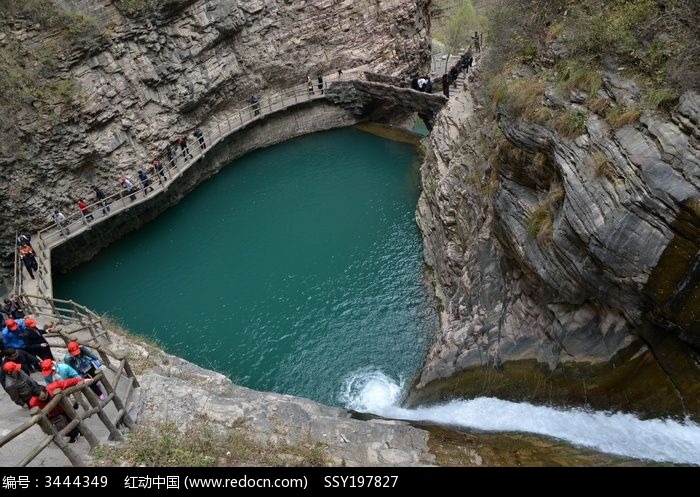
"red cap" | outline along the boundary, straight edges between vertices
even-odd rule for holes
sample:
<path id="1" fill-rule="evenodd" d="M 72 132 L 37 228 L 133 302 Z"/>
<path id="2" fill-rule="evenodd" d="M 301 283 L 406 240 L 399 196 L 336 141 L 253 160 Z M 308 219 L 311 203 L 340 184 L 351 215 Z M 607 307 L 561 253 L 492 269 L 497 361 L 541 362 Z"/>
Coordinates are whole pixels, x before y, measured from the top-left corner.
<path id="1" fill-rule="evenodd" d="M 25 325 L 32 328 L 37 326 L 37 323 L 33 318 L 29 317 L 27 318 L 25 318 Z"/>
<path id="2" fill-rule="evenodd" d="M 40 364 L 42 372 L 46 375 L 52 372 L 54 367 L 54 361 L 50 359 L 44 359 Z"/>
<path id="3" fill-rule="evenodd" d="M 20 372 L 22 368 L 20 364 L 11 361 L 7 361 L 3 366 L 3 370 L 5 373 Z"/>
<path id="4" fill-rule="evenodd" d="M 78 342 L 74 341 L 69 343 L 68 342 L 67 348 L 71 355 L 76 356 L 80 355 L 81 351 Z"/>
<path id="5" fill-rule="evenodd" d="M 6 325 L 9 330 L 13 330 L 17 329 L 18 325 L 14 319 L 10 318 L 11 319 L 7 319 L 5 323 Z"/>

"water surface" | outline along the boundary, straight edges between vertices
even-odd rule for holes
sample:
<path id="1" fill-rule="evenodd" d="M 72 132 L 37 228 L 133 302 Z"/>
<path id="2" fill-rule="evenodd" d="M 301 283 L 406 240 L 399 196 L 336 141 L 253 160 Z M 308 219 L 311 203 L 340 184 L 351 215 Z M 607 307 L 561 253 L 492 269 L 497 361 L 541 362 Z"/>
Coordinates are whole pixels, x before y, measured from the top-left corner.
<path id="1" fill-rule="evenodd" d="M 167 351 L 230 376 L 233 380 L 248 387 L 300 395 L 335 405 L 345 377 L 358 371 L 379 369 L 396 378 L 411 379 L 420 365 L 429 335 L 436 325 L 427 293 L 421 281 L 422 259 L 420 235 L 413 216 L 420 188 L 416 148 L 348 128 L 310 135 L 249 154 L 231 164 L 153 222 L 101 252 L 98 257 L 66 275 L 56 275 L 55 294 L 116 317 L 128 330 L 157 339 Z"/>

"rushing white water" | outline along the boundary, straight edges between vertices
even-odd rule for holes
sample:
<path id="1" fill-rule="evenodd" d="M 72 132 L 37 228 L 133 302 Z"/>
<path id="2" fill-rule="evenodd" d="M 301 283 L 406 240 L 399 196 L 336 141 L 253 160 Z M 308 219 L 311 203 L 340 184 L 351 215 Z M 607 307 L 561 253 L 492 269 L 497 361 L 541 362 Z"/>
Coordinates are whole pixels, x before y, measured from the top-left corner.
<path id="1" fill-rule="evenodd" d="M 579 409 L 558 409 L 483 397 L 470 400 L 457 400 L 441 405 L 408 409 L 399 406 L 404 386 L 402 382 L 398 383 L 380 372 L 359 372 L 346 379 L 339 398 L 347 408 L 397 419 L 432 422 L 441 424 L 488 431 L 507 431 L 528 432 L 563 439 L 575 445 L 592 448 L 608 453 L 642 459 L 700 465 L 700 425 L 691 422 L 681 423 L 671 420 L 653 419 L 641 420 L 631 414 L 594 411 Z"/>

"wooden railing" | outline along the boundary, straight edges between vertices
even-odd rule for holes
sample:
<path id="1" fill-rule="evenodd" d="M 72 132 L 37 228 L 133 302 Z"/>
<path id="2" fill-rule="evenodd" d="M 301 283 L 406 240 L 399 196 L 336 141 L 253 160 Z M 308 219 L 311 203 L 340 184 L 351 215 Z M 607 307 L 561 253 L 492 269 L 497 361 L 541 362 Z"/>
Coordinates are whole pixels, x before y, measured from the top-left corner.
<path id="1" fill-rule="evenodd" d="M 39 295 L 20 295 L 18 298 L 26 314 L 30 314 L 36 318 L 42 318 L 46 321 L 56 322 L 60 325 L 72 324 L 77 327 L 62 333 L 69 338 L 77 338 L 77 334 L 84 332 L 89 333 L 89 338 L 81 337 L 80 342 L 96 347 L 110 343 L 109 336 L 102 323 L 102 318 L 86 307 L 69 300 L 55 299 Z"/>
<path id="2" fill-rule="evenodd" d="M 65 436 L 76 428 L 89 444 L 91 451 L 102 443 L 85 421 L 95 415 L 108 431 L 110 440 L 123 441 L 124 437 L 120 429 L 120 425 L 132 430 L 135 424 L 127 409 L 135 388 L 140 386 L 125 357 L 117 359 L 109 352 L 102 348 L 94 347 L 107 367 L 115 373 L 111 383 L 103 371 L 98 371 L 94 378 L 86 380 L 63 391 L 55 390 L 54 396 L 46 406 L 41 409 L 36 407 L 31 409 L 29 419 L 0 438 L 0 450 L 4 447 L 36 426 L 40 428 L 45 435 L 39 442 L 28 448 L 28 452 L 17 462 L 16 466 L 22 467 L 27 465 L 46 449 L 52 442 L 61 450 L 73 466 L 82 466 L 86 464 L 74 447 L 65 440 Z M 49 419 L 48 415 L 58 404 L 62 407 L 68 421 L 65 427 L 58 429 Z M 101 400 L 90 387 L 96 382 L 100 383 L 106 392 Z M 117 395 L 119 384 L 125 378 L 129 382 L 124 396 Z M 117 413 L 110 417 L 105 408 L 112 402 Z M 67 343 L 72 339 L 68 336 L 62 336 Z"/>
<path id="3" fill-rule="evenodd" d="M 58 394 L 42 409 L 32 409 L 30 419 L 0 438 L 0 449 L 35 426 L 39 426 L 46 436 L 33 446 L 17 465 L 24 466 L 30 463 L 52 442 L 63 452 L 71 463 L 76 466 L 85 464 L 72 446 L 65 441 L 64 436 L 77 426 L 93 450 L 100 443 L 98 439 L 85 423 L 86 419 L 96 416 L 108 430 L 110 440 L 124 440 L 119 427 L 124 426 L 131 430 L 135 425 L 127 410 L 139 385 L 138 381 L 126 357 L 109 350 L 110 338 L 101 318 L 89 309 L 75 302 L 41 296 L 20 295 L 19 300 L 25 311 L 37 319 L 56 322 L 63 329 L 49 332 L 44 336 L 48 339 L 58 338 L 65 344 L 75 339 L 97 352 L 105 368 L 113 373 L 111 382 L 103 370 L 98 371 L 94 379 L 87 380 Z M 49 420 L 47 414 L 60 403 L 70 421 L 67 426 L 59 430 Z M 102 400 L 88 387 L 98 381 L 104 388 L 105 396 Z M 111 418 L 105 409 L 112 402 L 115 413 Z M 82 409 L 79 413 L 70 400 L 71 395 Z M 122 384 L 124 390 L 122 395 L 117 394 Z"/>

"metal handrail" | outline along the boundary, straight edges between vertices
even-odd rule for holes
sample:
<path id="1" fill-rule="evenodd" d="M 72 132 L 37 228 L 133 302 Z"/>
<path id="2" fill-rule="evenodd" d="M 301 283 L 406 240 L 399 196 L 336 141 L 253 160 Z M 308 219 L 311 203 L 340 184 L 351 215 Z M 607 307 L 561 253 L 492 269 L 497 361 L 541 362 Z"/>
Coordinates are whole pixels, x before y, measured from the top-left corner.
<path id="1" fill-rule="evenodd" d="M 203 131 L 203 138 L 207 148 L 200 148 L 198 137 L 186 143 L 191 157 L 183 166 L 178 167 L 177 156 L 162 165 L 168 179 L 162 180 L 158 172 L 152 171 L 149 177 L 149 188 L 153 188 L 153 195 L 149 197 L 145 192 L 142 198 L 126 203 L 126 198 L 147 190 L 144 186 L 131 178 L 134 188 L 131 192 L 122 190 L 107 197 L 102 201 L 97 201 L 87 205 L 94 219 L 89 222 L 80 210 L 69 214 L 63 222 L 66 233 L 54 222 L 39 230 L 37 238 L 50 249 L 57 246 L 117 212 L 141 203 L 146 199 L 166 190 L 170 184 L 204 156 L 208 150 L 232 133 L 265 116 L 303 102 L 325 98 L 325 93 L 331 84 L 324 78 L 323 87 L 324 94 L 319 93 L 318 81 L 312 80 L 314 93 L 310 92 L 307 84 L 300 85 L 268 97 L 261 98 L 257 105 L 259 113 L 255 113 L 255 105 L 247 105 L 227 115 L 225 119 L 215 119 L 211 128 Z M 102 217 L 97 213 L 103 209 L 103 203 L 115 209 Z M 114 206 L 118 201 L 122 201 L 122 207 Z M 355 74 L 351 69 L 345 74 Z M 183 155 L 184 151 L 180 149 L 179 153 Z"/>

